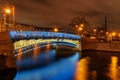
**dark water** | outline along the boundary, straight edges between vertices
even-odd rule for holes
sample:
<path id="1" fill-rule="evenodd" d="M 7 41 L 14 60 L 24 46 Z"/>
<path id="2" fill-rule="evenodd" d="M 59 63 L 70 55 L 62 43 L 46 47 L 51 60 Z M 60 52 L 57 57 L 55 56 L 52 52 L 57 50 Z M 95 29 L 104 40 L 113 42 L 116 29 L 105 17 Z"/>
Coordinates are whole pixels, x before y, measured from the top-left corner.
<path id="1" fill-rule="evenodd" d="M 90 51 L 84 51 L 80 54 L 82 54 L 81 57 L 81 58 L 77 64 L 77 66 L 75 74 L 75 80 L 120 80 L 120 53 L 111 52 L 97 51 L 92 51 L 88 50 Z"/>
<path id="2" fill-rule="evenodd" d="M 110 52 L 98 51 L 94 51 L 92 50 L 79 52 L 75 51 L 74 52 L 67 50 L 58 50 L 53 49 L 49 50 L 40 52 L 40 54 L 33 53 L 33 55 L 21 58 L 22 57 L 18 57 L 18 58 L 16 61 L 18 67 L 17 68 L 17 72 L 14 77 L 13 80 L 120 80 L 120 53 Z M 7 80 L 9 80 L 8 78 Z M 12 80 L 11 78 L 10 80 Z"/>
<path id="3" fill-rule="evenodd" d="M 44 51 L 39 54 L 35 55 L 34 54 L 31 56 L 22 58 L 20 59 L 19 57 L 17 61 L 16 61 L 18 68 L 18 70 L 14 78 L 14 80 L 74 80 L 74 78 L 75 74 L 74 74 L 76 69 L 76 65 L 79 59 L 79 54 L 78 52 L 74 53 L 69 51 L 65 52 L 67 51 L 60 51 L 63 53 L 59 54 L 60 50 L 57 54 L 56 50 L 52 49 L 50 50 Z"/>

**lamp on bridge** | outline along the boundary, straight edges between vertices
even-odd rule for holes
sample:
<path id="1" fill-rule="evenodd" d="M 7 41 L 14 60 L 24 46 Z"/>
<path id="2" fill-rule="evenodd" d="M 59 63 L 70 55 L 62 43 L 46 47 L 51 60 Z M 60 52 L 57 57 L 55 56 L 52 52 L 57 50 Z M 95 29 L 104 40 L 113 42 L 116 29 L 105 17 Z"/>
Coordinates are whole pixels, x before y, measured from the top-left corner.
<path id="1" fill-rule="evenodd" d="M 14 6 L 10 7 L 5 7 L 4 10 L 4 27 L 6 28 L 6 32 L 10 26 L 10 21 L 11 23 L 10 19 L 11 17 L 12 21 L 12 25 L 11 29 L 12 29 L 16 28 L 14 26 L 14 17 L 15 19 L 14 14 Z"/>

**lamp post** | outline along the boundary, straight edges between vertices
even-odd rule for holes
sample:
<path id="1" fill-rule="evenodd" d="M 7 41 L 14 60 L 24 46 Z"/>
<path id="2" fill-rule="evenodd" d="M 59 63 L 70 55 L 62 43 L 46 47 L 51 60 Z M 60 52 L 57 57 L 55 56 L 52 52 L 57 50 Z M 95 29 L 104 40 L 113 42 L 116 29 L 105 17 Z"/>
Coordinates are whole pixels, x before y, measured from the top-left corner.
<path id="1" fill-rule="evenodd" d="M 6 30 L 6 32 L 9 26 L 9 16 L 11 13 L 11 9 L 9 8 L 4 8 L 4 25 Z"/>
<path id="2" fill-rule="evenodd" d="M 78 36 L 80 34 L 82 37 L 82 32 L 83 28 L 81 27 L 79 27 L 78 30 Z"/>
<path id="3" fill-rule="evenodd" d="M 97 31 L 97 29 L 93 29 L 93 32 L 96 33 Z"/>
<path id="4" fill-rule="evenodd" d="M 16 7 L 12 6 L 12 11 L 13 23 L 13 27 L 15 31 L 15 8 Z"/>
<path id="5" fill-rule="evenodd" d="M 10 17 L 11 14 L 12 18 L 12 25 L 15 30 L 14 21 L 15 18 L 14 13 L 14 6 L 12 7 L 8 7 L 4 8 L 4 25 L 6 29 L 6 32 L 9 26 L 9 23 L 10 19 L 9 21 Z"/>
<path id="6" fill-rule="evenodd" d="M 83 30 L 84 24 L 80 24 L 78 27 L 78 35 L 81 34 L 79 35 L 83 36 L 82 32 Z"/>
<path id="7" fill-rule="evenodd" d="M 58 32 L 58 28 L 54 28 L 54 32 Z"/>
<path id="8" fill-rule="evenodd" d="M 80 24 L 80 27 L 84 27 L 84 24 Z"/>
<path id="9" fill-rule="evenodd" d="M 81 25 L 75 25 L 75 26 L 77 30 L 76 29 L 77 33 L 76 31 L 77 35 L 79 35 L 79 33 L 83 30 L 84 24 L 79 24 Z"/>

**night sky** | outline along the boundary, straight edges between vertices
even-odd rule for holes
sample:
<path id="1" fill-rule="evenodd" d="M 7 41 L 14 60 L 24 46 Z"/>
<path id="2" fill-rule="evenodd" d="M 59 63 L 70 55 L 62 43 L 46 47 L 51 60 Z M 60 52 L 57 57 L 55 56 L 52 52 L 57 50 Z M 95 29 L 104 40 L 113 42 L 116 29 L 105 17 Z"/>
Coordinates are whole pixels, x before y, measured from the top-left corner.
<path id="1" fill-rule="evenodd" d="M 41 26 L 55 25 L 53 24 L 60 25 L 67 25 L 73 17 L 78 16 L 83 16 L 87 18 L 87 19 L 90 23 L 96 25 L 105 23 L 104 22 L 104 16 L 107 16 L 109 24 L 115 25 L 119 26 L 120 25 L 119 21 L 120 23 L 120 0 L 0 0 L 0 6 L 2 6 L 6 4 L 8 2 L 15 5 L 15 18 L 16 22 L 29 24 Z M 2 17 L 2 13 L 0 12 L 1 17 Z"/>

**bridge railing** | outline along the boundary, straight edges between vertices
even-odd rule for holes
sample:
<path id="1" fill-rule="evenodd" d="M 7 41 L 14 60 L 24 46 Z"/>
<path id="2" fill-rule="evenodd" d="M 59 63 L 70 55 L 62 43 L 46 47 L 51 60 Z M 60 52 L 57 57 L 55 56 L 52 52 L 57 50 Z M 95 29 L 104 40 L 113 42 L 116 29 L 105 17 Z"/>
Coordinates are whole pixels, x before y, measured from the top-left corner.
<path id="1" fill-rule="evenodd" d="M 39 44 L 46 43 L 59 42 L 65 42 L 75 44 L 77 45 L 79 42 L 78 40 L 74 40 L 64 39 L 58 39 L 60 40 L 54 39 L 31 39 L 27 40 L 23 40 L 15 41 L 14 44 L 14 50 L 19 49 L 23 47 L 32 45 L 37 44 L 38 44 L 41 43 Z"/>
<path id="2" fill-rule="evenodd" d="M 62 39 L 60 38 L 67 39 L 71 39 L 80 40 L 80 36 L 74 35 L 74 34 L 60 33 L 52 32 L 48 32 L 34 31 L 10 31 L 10 35 L 11 39 L 15 40 L 19 39 L 17 40 L 21 39 L 19 40 L 26 39 L 31 39 L 44 38 L 48 38 L 46 39 L 53 38 L 58 38 Z"/>

